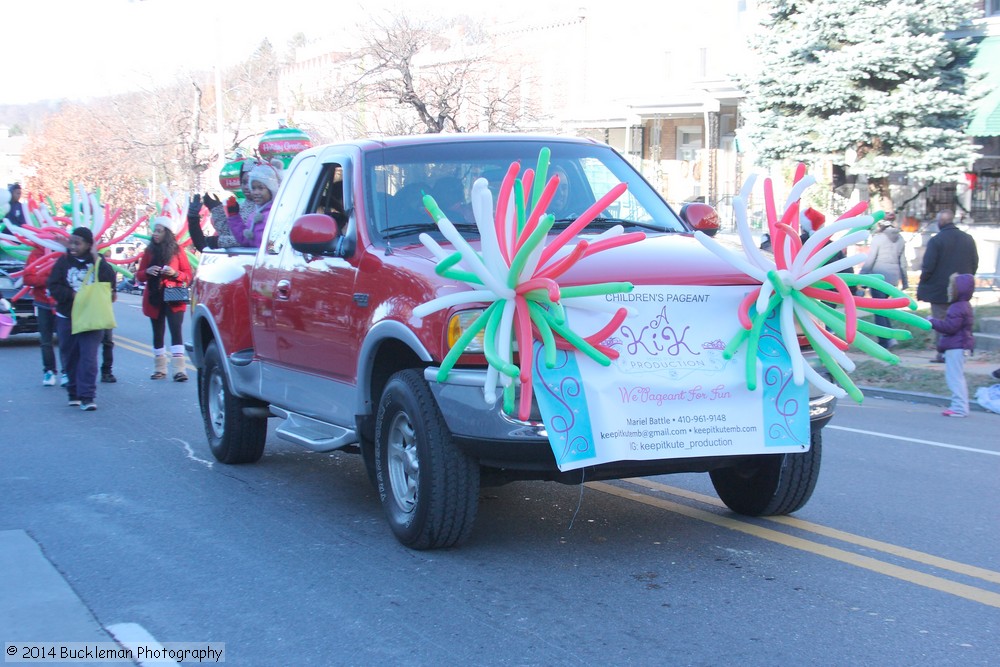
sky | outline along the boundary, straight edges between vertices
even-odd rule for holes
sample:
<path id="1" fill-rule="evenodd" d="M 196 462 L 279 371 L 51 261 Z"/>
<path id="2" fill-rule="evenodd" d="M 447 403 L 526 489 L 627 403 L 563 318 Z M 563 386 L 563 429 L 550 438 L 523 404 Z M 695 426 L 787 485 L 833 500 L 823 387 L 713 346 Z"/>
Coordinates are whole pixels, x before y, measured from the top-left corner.
<path id="1" fill-rule="evenodd" d="M 266 36 L 279 53 L 284 53 L 289 38 L 299 31 L 314 39 L 335 32 L 337 28 L 356 24 L 364 15 L 398 6 L 399 0 L 329 2 L 320 0 L 33 0 L 21 3 L 20 13 L 5 12 L 5 19 L 16 18 L 13 24 L 4 22 L 4 60 L 13 63 L 14 79 L 0 88 L 0 104 L 22 104 L 48 99 L 82 99 L 150 87 L 169 81 L 190 70 L 211 68 L 217 59 L 224 66 L 245 59 Z M 451 0 L 411 0 L 405 5 L 411 10 L 439 13 L 459 7 L 474 14 L 492 10 L 493 4 L 475 0 L 465 4 Z M 502 6 L 505 13 L 536 11 L 542 6 L 554 11 L 575 12 L 582 0 L 504 0 Z"/>

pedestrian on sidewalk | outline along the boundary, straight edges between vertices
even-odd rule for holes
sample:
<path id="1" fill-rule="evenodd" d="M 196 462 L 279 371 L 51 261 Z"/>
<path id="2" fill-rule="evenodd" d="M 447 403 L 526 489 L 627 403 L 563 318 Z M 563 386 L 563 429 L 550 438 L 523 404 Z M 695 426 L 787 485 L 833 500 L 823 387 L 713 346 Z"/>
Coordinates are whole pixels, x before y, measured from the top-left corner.
<path id="1" fill-rule="evenodd" d="M 908 279 L 905 264 L 905 242 L 902 238 L 899 230 L 893 223 L 895 216 L 891 213 L 877 223 L 875 234 L 872 236 L 866 260 L 860 270 L 860 274 L 880 274 L 886 282 L 895 287 L 901 286 L 904 290 L 908 288 Z M 894 339 L 879 337 L 878 342 L 883 348 L 890 349 L 898 342 Z M 875 315 L 874 320 L 876 325 L 887 327 L 891 325 L 890 320 L 882 315 Z M 878 299 L 888 298 L 888 294 L 871 287 L 871 297 Z"/>
<path id="2" fill-rule="evenodd" d="M 930 239 L 923 257 L 921 273 L 917 289 L 917 300 L 931 303 L 931 317 L 940 320 L 944 319 L 949 308 L 948 289 L 950 276 L 955 273 L 975 275 L 978 269 L 978 254 L 974 238 L 954 225 L 954 213 L 948 209 L 938 213 L 937 217 L 938 233 Z M 940 354 L 933 361 L 937 363 L 944 363 L 944 358 Z M 938 332 L 936 343 L 939 350 L 941 336 Z"/>
<path id="3" fill-rule="evenodd" d="M 942 413 L 945 417 L 967 417 L 969 412 L 968 390 L 964 372 L 964 364 L 965 350 L 974 350 L 974 338 L 973 333 L 974 313 L 970 302 L 975 286 L 973 274 L 954 274 L 950 277 L 947 293 L 950 302 L 944 318 L 940 319 L 932 316 L 928 319 L 935 331 L 941 334 L 937 347 L 938 352 L 943 354 L 945 361 L 945 378 L 951 394 L 951 406 Z"/>

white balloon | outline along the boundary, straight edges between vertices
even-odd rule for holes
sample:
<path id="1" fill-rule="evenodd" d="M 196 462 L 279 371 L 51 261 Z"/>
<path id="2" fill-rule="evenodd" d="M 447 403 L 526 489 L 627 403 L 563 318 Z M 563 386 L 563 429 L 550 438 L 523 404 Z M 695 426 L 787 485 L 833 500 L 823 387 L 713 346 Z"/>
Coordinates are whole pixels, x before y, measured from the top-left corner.
<path id="1" fill-rule="evenodd" d="M 702 245 L 722 259 L 730 263 L 736 268 L 753 277 L 762 282 L 766 281 L 766 272 L 760 268 L 752 265 L 745 259 L 734 254 L 700 231 L 695 231 L 694 236 Z"/>
<path id="2" fill-rule="evenodd" d="M 507 299 L 513 298 L 514 292 L 489 271 L 475 251 L 447 218 L 443 217 L 437 224 L 443 234 L 461 254 L 465 268 L 477 275 L 486 287 L 493 290 L 497 297 Z"/>
<path id="3" fill-rule="evenodd" d="M 865 259 L 865 255 L 859 255 L 848 257 L 822 266 L 796 279 L 792 285 L 794 289 L 800 290 L 822 279 L 845 270 L 857 264 L 863 263 Z"/>
<path id="4" fill-rule="evenodd" d="M 775 265 L 773 261 L 767 257 L 759 248 L 753 239 L 751 230 L 746 217 L 746 207 L 745 202 L 740 195 L 734 198 L 734 210 L 737 211 L 737 230 L 745 253 L 750 261 L 761 269 L 765 271 L 773 269 Z"/>
<path id="5" fill-rule="evenodd" d="M 862 242 L 870 236 L 866 230 L 844 235 L 838 240 L 830 243 L 822 248 L 809 258 L 804 252 L 799 254 L 793 263 L 792 270 L 799 275 L 810 272 L 818 266 L 829 259 L 838 252 L 845 249 L 851 245 Z M 860 257 L 859 263 L 863 263 L 866 255 L 856 253 L 855 258 Z"/>
<path id="6" fill-rule="evenodd" d="M 464 303 L 475 303 L 485 301 L 494 301 L 496 296 L 492 290 L 482 290 L 473 290 L 458 292 L 442 296 L 421 304 L 413 309 L 413 316 L 421 318 L 439 310 Z"/>
<path id="7" fill-rule="evenodd" d="M 511 299 L 504 303 L 501 319 L 495 338 L 495 348 L 498 354 L 504 362 L 509 363 L 513 360 L 512 345 L 512 338 L 513 320 L 516 304 L 515 300 Z"/>
<path id="8" fill-rule="evenodd" d="M 439 261 L 447 259 L 452 254 L 443 249 L 431 236 L 425 233 L 421 233 L 418 237 L 421 242 Z"/>
<path id="9" fill-rule="evenodd" d="M 816 343 L 821 348 L 832 357 L 837 364 L 848 371 L 852 371 L 856 368 L 854 362 L 840 349 L 820 331 L 819 326 L 810 314 L 797 309 L 796 312 L 798 321 L 803 328 Z"/>
<path id="10" fill-rule="evenodd" d="M 847 392 L 839 386 L 829 381 L 814 370 L 814 369 L 807 365 L 805 369 L 805 374 L 810 383 L 822 391 L 833 395 L 838 398 L 843 398 L 847 396 Z"/>
<path id="11" fill-rule="evenodd" d="M 781 304 L 779 312 L 779 317 L 781 328 L 781 336 L 792 366 L 793 380 L 796 385 L 801 385 L 804 381 L 803 358 L 798 344 L 794 322 L 794 305 L 790 299 L 784 299 Z"/>
<path id="12" fill-rule="evenodd" d="M 785 207 L 786 211 L 792 204 L 800 199 L 804 190 L 816 183 L 816 179 L 810 175 L 806 175 L 801 180 L 796 183 L 790 191 L 786 201 Z"/>
<path id="13" fill-rule="evenodd" d="M 492 193 L 489 189 L 486 179 L 480 178 L 473 184 L 472 197 L 473 212 L 480 237 L 481 245 L 484 262 L 493 275 L 505 279 L 508 270 L 501 253 L 497 236 L 497 231 L 492 213 L 493 207 Z"/>

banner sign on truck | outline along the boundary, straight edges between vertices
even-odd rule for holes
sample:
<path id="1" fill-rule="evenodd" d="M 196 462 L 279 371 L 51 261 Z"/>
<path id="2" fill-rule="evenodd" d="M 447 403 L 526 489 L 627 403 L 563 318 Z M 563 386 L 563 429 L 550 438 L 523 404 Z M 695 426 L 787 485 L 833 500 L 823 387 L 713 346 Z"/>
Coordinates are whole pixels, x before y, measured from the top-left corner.
<path id="1" fill-rule="evenodd" d="M 559 350 L 555 368 L 546 368 L 541 342 L 534 342 L 534 391 L 560 471 L 615 461 L 807 451 L 810 440 L 808 383 L 797 387 L 792 381 L 791 362 L 780 335 L 777 316 L 766 321 L 758 349 L 757 390 L 747 389 L 744 359 L 748 346 L 741 346 L 731 360 L 723 357 L 725 343 L 740 327 L 737 317 L 739 301 L 751 290 L 746 286 L 636 286 L 633 292 L 596 297 L 615 307 L 626 306 L 632 311 L 606 344 L 620 354 L 608 367 L 599 364 L 580 352 Z M 566 307 L 567 324 L 575 331 L 595 331 L 606 321 L 606 312 Z"/>

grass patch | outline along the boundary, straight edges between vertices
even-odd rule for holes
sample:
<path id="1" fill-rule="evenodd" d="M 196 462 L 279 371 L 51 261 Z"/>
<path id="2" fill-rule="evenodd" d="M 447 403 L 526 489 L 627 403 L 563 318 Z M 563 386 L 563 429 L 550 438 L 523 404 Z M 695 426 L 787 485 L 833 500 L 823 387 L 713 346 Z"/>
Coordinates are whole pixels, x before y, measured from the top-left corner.
<path id="1" fill-rule="evenodd" d="M 946 396 L 950 395 L 943 372 L 943 367 L 939 370 L 892 365 L 876 360 L 866 359 L 857 362 L 857 369 L 851 373 L 852 380 L 860 386 L 891 388 L 915 392 Z M 894 322 L 894 326 L 910 331 L 913 338 L 899 341 L 894 351 L 903 355 L 907 350 L 934 350 L 934 332 L 921 330 Z M 990 386 L 997 383 L 996 379 L 980 373 L 971 374 L 967 372 L 966 377 L 970 399 L 975 396 L 976 388 Z M 1000 304 L 990 304 L 976 307 L 974 331 L 979 331 L 981 319 L 989 317 L 1000 317 Z M 990 360 L 1000 368 L 1000 352 L 976 351 L 974 357 L 977 361 Z M 925 317 L 930 314 L 930 306 L 922 303 L 915 313 Z"/>
<path id="2" fill-rule="evenodd" d="M 858 361 L 856 370 L 850 374 L 852 379 L 858 386 L 888 388 L 906 391 L 944 396 L 950 396 L 943 371 L 930 370 L 899 365 L 892 365 L 876 360 Z M 987 387 L 998 382 L 988 375 L 965 373 L 970 399 L 974 396 L 978 387 Z"/>

